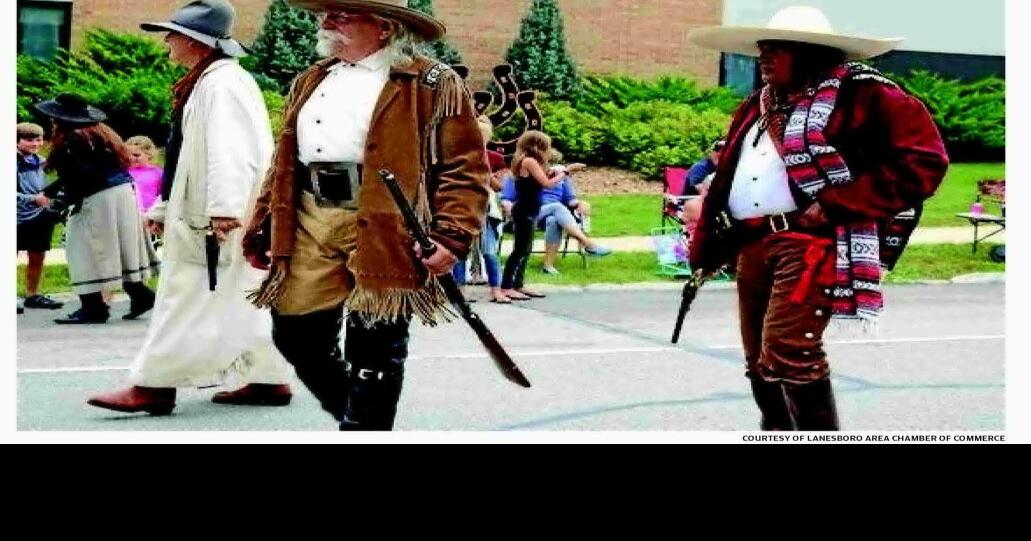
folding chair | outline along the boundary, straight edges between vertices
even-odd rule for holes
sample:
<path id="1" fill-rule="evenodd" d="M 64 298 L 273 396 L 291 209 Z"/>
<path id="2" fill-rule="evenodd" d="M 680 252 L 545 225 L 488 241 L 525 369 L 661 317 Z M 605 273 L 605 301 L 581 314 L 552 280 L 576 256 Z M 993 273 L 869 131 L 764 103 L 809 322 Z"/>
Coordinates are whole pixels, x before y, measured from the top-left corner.
<path id="1" fill-rule="evenodd" d="M 661 211 L 661 227 L 668 227 L 674 225 L 683 226 L 682 212 L 684 203 L 689 200 L 699 197 L 693 187 L 687 191 L 695 194 L 684 195 L 686 179 L 689 168 L 674 166 L 665 166 L 664 171 L 664 188 Z"/>
<path id="2" fill-rule="evenodd" d="M 501 247 L 505 234 L 513 234 L 513 225 L 511 219 L 506 219 L 501 228 L 501 232 L 499 236 L 498 245 L 499 255 L 501 252 Z M 563 230 L 563 236 L 562 247 L 559 252 L 563 260 L 570 252 L 570 244 L 573 239 Z M 588 269 L 588 259 L 583 246 L 579 246 L 575 252 L 581 259 L 583 269 Z M 583 217 L 573 210 L 573 215 L 579 227 L 583 229 Z M 535 226 L 538 232 L 546 230 L 546 222 L 541 220 Z M 546 252 L 539 250 L 532 250 L 531 254 L 543 254 Z"/>
<path id="3" fill-rule="evenodd" d="M 692 271 L 688 259 L 688 240 L 679 226 L 654 228 L 650 231 L 657 258 L 658 264 L 657 274 L 661 276 L 682 277 L 691 275 Z"/>

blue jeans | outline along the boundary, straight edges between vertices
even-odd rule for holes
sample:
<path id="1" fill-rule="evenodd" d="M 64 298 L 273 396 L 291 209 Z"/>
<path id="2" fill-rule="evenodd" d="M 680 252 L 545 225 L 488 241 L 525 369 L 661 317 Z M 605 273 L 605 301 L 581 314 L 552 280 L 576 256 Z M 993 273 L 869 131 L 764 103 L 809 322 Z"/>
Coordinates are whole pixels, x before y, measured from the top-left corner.
<path id="1" fill-rule="evenodd" d="M 537 222 L 545 221 L 546 228 L 545 239 L 546 244 L 551 245 L 557 245 L 561 243 L 564 230 L 569 227 L 578 227 L 576 220 L 570 209 L 561 203 L 549 203 L 541 207 L 537 217 Z"/>
<path id="2" fill-rule="evenodd" d="M 496 288 L 500 286 L 501 280 L 501 265 L 498 253 L 498 223 L 489 217 L 482 231 L 480 245 L 489 287 Z M 456 264 L 453 271 L 454 278 L 459 285 L 466 285 L 466 277 L 467 261 L 463 260 Z"/>

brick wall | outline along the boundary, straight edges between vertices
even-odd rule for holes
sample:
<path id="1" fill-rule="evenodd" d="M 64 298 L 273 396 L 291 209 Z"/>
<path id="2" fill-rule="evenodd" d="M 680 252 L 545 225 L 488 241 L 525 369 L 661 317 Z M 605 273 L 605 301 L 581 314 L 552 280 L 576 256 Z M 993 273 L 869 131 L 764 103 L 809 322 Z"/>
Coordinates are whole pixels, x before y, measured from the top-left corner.
<path id="1" fill-rule="evenodd" d="M 724 0 L 561 0 L 568 45 L 583 73 L 618 73 L 648 77 L 663 74 L 692 75 L 705 84 L 717 84 L 719 53 L 700 50 L 687 44 L 686 35 L 690 29 L 720 23 Z M 473 70 L 473 86 L 480 86 L 489 76 L 490 68 L 503 60 L 505 52 L 517 33 L 520 20 L 529 9 L 530 0 L 435 0 L 437 16 L 448 26 L 450 39 Z M 183 0 L 76 0 L 74 4 L 73 45 L 78 42 L 85 28 L 97 26 L 120 31 L 138 31 L 138 23 L 145 20 L 165 20 Z M 238 14 L 236 36 L 247 44 L 255 38 L 262 24 L 268 0 L 232 0 Z"/>
<path id="2" fill-rule="evenodd" d="M 72 42 L 73 48 L 79 43 L 85 30 L 94 27 L 100 27 L 116 31 L 143 33 L 139 28 L 140 22 L 159 21 L 167 21 L 176 8 L 185 4 L 187 0 L 73 0 L 73 21 Z M 256 36 L 261 27 L 269 0 L 231 0 L 238 13 L 235 33 L 243 42 L 249 42 Z"/>

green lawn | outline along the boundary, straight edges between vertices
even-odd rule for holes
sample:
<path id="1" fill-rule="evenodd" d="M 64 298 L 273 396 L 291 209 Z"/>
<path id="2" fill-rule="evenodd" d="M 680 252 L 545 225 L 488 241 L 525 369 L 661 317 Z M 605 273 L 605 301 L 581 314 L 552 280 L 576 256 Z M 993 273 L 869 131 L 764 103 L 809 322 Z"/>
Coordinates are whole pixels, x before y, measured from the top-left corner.
<path id="1" fill-rule="evenodd" d="M 63 264 L 45 265 L 43 275 L 40 286 L 40 293 L 44 294 L 63 293 L 71 292 L 70 279 L 67 265 Z M 25 274 L 26 266 L 20 264 L 17 268 L 17 295 L 21 297 L 25 296 Z M 148 281 L 148 286 L 152 289 L 156 289 L 158 279 L 156 275 Z M 117 289 L 117 291 L 121 291 L 120 283 Z"/>
<path id="2" fill-rule="evenodd" d="M 987 255 L 995 244 L 987 244 L 979 246 L 977 254 L 972 254 L 969 243 L 962 245 L 912 245 L 907 248 L 895 270 L 888 277 L 888 283 L 899 283 L 916 280 L 937 279 L 950 279 L 956 276 L 975 273 L 1005 272 L 1005 264 L 992 262 Z"/>
<path id="3" fill-rule="evenodd" d="M 661 195 L 636 194 L 630 195 L 590 196 L 585 198 L 593 207 L 592 229 L 591 236 L 600 237 L 647 236 L 653 228 L 659 227 L 661 219 Z"/>
<path id="4" fill-rule="evenodd" d="M 556 268 L 563 274 L 556 276 L 541 273 L 542 257 L 538 255 L 532 257 L 527 267 L 525 280 L 527 284 L 586 285 L 593 283 L 611 283 L 616 284 L 640 282 L 663 281 L 669 280 L 655 274 L 657 267 L 655 254 L 648 252 L 630 252 L 626 253 L 614 253 L 603 258 L 588 258 L 588 269 L 583 270 L 581 258 L 573 254 L 558 258 Z"/>
<path id="5" fill-rule="evenodd" d="M 975 197 L 977 180 L 1003 178 L 1005 174 L 1005 163 L 966 163 L 952 165 L 940 189 L 928 202 L 920 225 L 924 227 L 959 226 L 967 223 L 956 218 L 954 214 L 968 211 Z M 661 218 L 660 209 L 661 195 L 625 195 L 591 196 L 585 197 L 595 208 L 591 236 L 602 237 L 631 236 L 647 236 L 652 228 L 659 227 Z M 998 214 L 998 209 L 989 204 L 986 211 Z"/>
<path id="6" fill-rule="evenodd" d="M 944 181 L 938 191 L 927 203 L 920 225 L 926 227 L 967 225 L 966 222 L 955 217 L 955 213 L 968 212 L 975 199 L 978 180 L 1005 178 L 1005 163 L 965 163 L 952 165 Z M 986 212 L 999 214 L 999 208 L 994 205 L 986 205 Z"/>

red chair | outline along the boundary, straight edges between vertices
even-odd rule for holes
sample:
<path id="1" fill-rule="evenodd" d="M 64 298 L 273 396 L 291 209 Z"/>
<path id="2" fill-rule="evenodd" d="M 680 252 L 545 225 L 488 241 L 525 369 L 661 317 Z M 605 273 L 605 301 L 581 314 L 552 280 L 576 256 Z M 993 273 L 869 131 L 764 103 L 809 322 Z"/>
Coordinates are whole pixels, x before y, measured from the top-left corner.
<path id="1" fill-rule="evenodd" d="M 676 166 L 665 166 L 664 171 L 664 188 L 661 213 L 661 223 L 663 228 L 673 224 L 683 227 L 683 221 L 681 217 L 684 202 L 699 196 L 695 195 L 684 195 L 684 189 L 689 168 Z"/>

